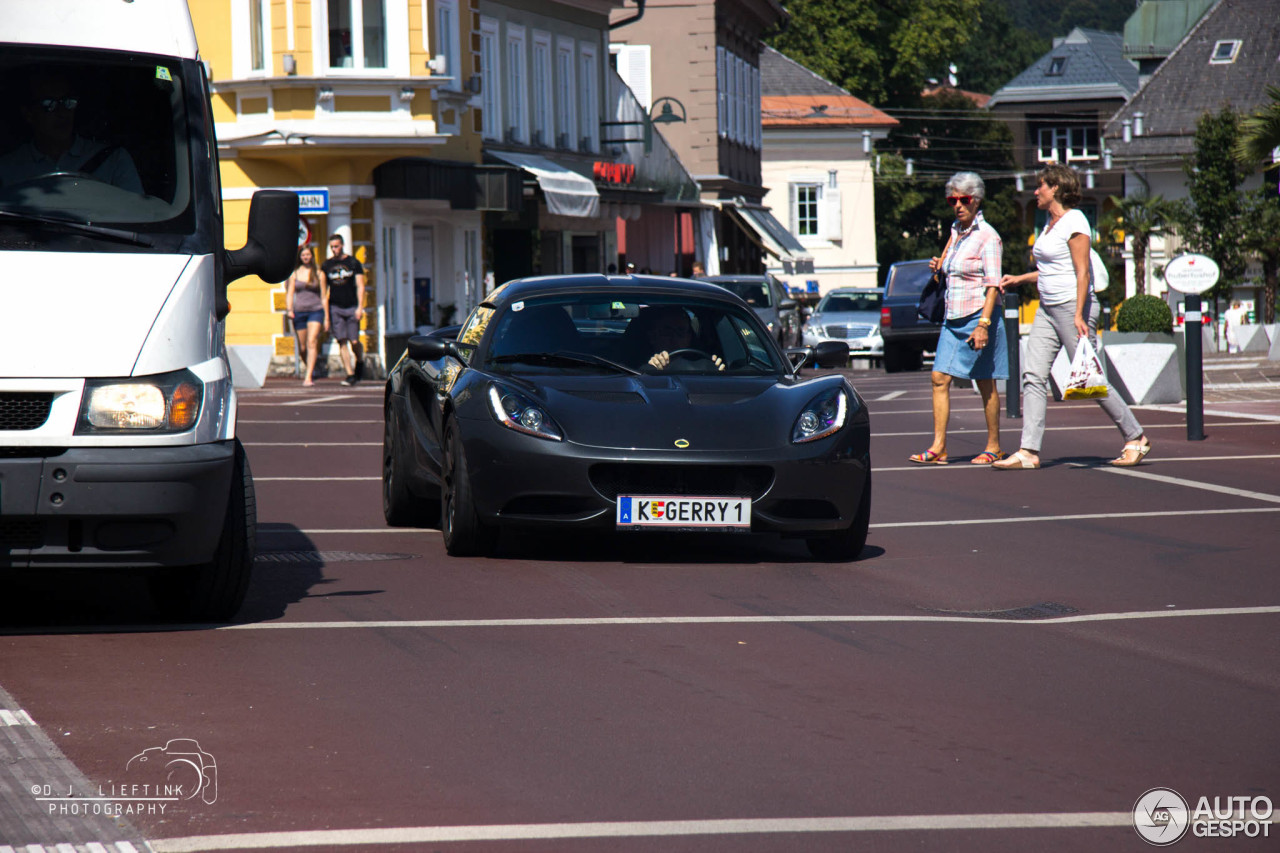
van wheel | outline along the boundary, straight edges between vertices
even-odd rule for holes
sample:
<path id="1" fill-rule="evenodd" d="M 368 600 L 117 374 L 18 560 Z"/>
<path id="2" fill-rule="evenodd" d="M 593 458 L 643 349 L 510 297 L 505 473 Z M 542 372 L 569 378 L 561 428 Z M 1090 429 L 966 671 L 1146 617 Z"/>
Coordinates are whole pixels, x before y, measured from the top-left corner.
<path id="1" fill-rule="evenodd" d="M 232 474 L 223 527 L 212 560 L 205 564 L 161 570 L 149 579 L 151 593 L 163 617 L 178 621 L 229 622 L 239 610 L 246 596 L 256 551 L 256 497 L 250 467 L 242 443 L 235 438 Z"/>
<path id="2" fill-rule="evenodd" d="M 811 554 L 817 559 L 832 562 L 848 562 L 856 560 L 864 548 L 868 537 L 872 490 L 871 485 L 871 475 L 869 469 L 859 508 L 849 527 L 833 536 L 820 537 L 816 536 L 806 540 Z"/>

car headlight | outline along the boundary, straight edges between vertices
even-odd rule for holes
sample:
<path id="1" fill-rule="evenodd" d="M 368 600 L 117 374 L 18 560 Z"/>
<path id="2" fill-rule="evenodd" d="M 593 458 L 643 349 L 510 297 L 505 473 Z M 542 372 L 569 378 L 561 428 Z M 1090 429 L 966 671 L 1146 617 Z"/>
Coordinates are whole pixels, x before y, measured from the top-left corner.
<path id="1" fill-rule="evenodd" d="M 86 381 L 75 434 L 111 432 L 115 433 L 141 431 L 169 433 L 186 431 L 194 426 L 199 417 L 203 395 L 203 383 L 186 369 L 170 373 L 134 379 L 91 379 Z"/>
<path id="2" fill-rule="evenodd" d="M 846 420 L 848 411 L 848 399 L 842 388 L 834 388 L 813 398 L 802 411 L 794 424 L 791 439 L 793 443 L 801 443 L 819 439 L 830 435 L 842 428 Z"/>
<path id="3" fill-rule="evenodd" d="M 563 440 L 563 433 L 553 419 L 546 413 L 542 407 L 523 394 L 501 386 L 495 383 L 489 386 L 488 398 L 492 412 L 497 420 L 505 426 L 516 431 L 539 437 L 557 441 Z"/>

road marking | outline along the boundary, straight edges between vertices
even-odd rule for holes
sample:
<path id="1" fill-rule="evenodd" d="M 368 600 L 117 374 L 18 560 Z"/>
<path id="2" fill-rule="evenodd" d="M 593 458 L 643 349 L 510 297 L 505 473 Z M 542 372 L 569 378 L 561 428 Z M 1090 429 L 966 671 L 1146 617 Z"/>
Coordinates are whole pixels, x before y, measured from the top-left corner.
<path id="1" fill-rule="evenodd" d="M 1267 422 L 1280 422 L 1280 416 L 1257 413 L 1243 412 L 1232 410 L 1220 410 L 1216 411 L 1210 408 L 1205 408 L 1204 415 L 1241 418 Z M 1167 406 L 1154 406 L 1132 407 L 1136 410 L 1184 413 L 1185 409 L 1181 407 Z M 1267 402 L 1271 401 L 1242 401 L 1230 401 L 1236 403 Z"/>
<path id="2" fill-rule="evenodd" d="M 4 709 L 0 709 L 0 725 L 7 726 L 30 725 L 35 726 L 35 723 L 25 710 L 19 709 L 12 711 Z"/>
<path id="3" fill-rule="evenodd" d="M 898 390 L 886 394 L 875 399 L 873 402 L 884 402 L 892 400 L 902 396 L 908 392 L 904 390 Z"/>
<path id="4" fill-rule="evenodd" d="M 1180 478 L 1144 472 L 1135 471 L 1128 468 L 1119 468 L 1108 466 L 1097 469 L 1120 475 L 1166 483 L 1257 500 L 1275 503 L 1280 503 L 1280 495 L 1275 495 Z"/>
<path id="5" fill-rule="evenodd" d="M 1045 427 L 1045 431 L 1070 431 L 1075 432 L 1093 430 L 1115 430 L 1114 424 L 1110 425 L 1076 426 Z M 870 435 L 874 438 L 897 437 L 915 437 L 932 434 L 927 430 L 920 431 L 888 433 L 874 432 Z M 1206 428 L 1213 428 L 1243 426 L 1258 426 L 1256 421 L 1227 421 L 1206 424 Z M 1172 423 L 1170 424 L 1148 424 L 1143 427 L 1147 430 L 1164 429 L 1185 429 L 1185 423 Z M 948 434 L 986 434 L 986 428 L 976 429 L 948 430 Z M 1001 428 L 1006 432 L 1017 432 L 1019 428 L 1011 425 Z"/>
<path id="6" fill-rule="evenodd" d="M 419 844 L 476 841 L 552 840 L 598 838 L 705 836 L 760 834 L 958 830 L 1103 828 L 1132 826 L 1132 811 L 1116 812 L 933 815 L 605 822 L 412 827 L 246 833 L 151 840 L 150 845 L 156 853 L 197 853 L 201 851 L 381 844 Z"/>
<path id="7" fill-rule="evenodd" d="M 1240 461 L 1270 459 L 1280 459 L 1280 454 L 1257 454 L 1253 455 L 1204 456 L 1198 457 L 1160 457 L 1154 460 L 1144 461 L 1144 466 L 1159 465 L 1170 463 L 1215 461 Z M 983 470 L 990 467 L 984 464 L 978 465 L 963 463 L 957 464 L 953 463 L 946 465 L 913 464 L 907 466 L 879 467 L 873 466 L 873 472 L 890 472 L 936 470 Z M 1087 468 L 1092 466 L 1081 466 Z"/>
<path id="8" fill-rule="evenodd" d="M 331 395 L 314 398 L 310 398 L 295 402 L 258 403 L 248 404 L 261 406 L 266 405 L 272 405 L 276 406 L 283 405 L 311 405 L 335 401 L 344 401 L 351 405 L 369 405 L 367 404 L 350 404 L 349 399 L 344 395 Z"/>
<path id="9" fill-rule="evenodd" d="M 281 424 L 300 425 L 323 424 L 382 424 L 383 420 L 381 418 L 374 420 L 317 420 L 307 419 L 271 420 L 253 420 L 237 419 L 237 424 Z"/>
<path id="10" fill-rule="evenodd" d="M 454 620 L 382 620 L 360 621 L 266 622 L 214 626 L 217 631 L 295 630 L 316 629 L 427 628 L 588 627 L 650 625 L 787 624 L 835 623 L 839 624 L 964 623 L 1010 625 L 1053 625 L 1096 622 L 1118 622 L 1168 618 L 1280 614 L 1280 606 L 1143 611 L 1115 613 L 1084 614 L 1029 620 L 1017 620 L 956 615 L 772 615 L 635 617 L 564 617 Z"/>
<path id="11" fill-rule="evenodd" d="M 256 531 L 258 535 L 280 535 L 303 534 L 307 535 L 328 534 L 401 534 L 430 533 L 439 534 L 439 530 L 424 528 L 394 528 L 350 529 L 298 529 L 289 525 L 267 524 L 263 525 L 259 524 Z"/>
<path id="12" fill-rule="evenodd" d="M 344 447 L 367 446 L 380 447 L 382 442 L 267 442 L 241 441 L 247 447 L 336 447 Z"/>
<path id="13" fill-rule="evenodd" d="M 381 477 L 373 476 L 327 477 L 266 477 L 254 476 L 254 482 L 270 482 L 274 481 L 291 482 L 332 482 L 359 481 L 380 481 Z"/>
<path id="14" fill-rule="evenodd" d="M 58 844 L 52 848 L 60 853 L 114 853 L 138 853 L 137 847 L 127 841 L 109 842 L 105 845 L 99 842 L 83 842 L 75 845 L 67 843 Z M 33 844 L 24 846 L 18 850 L 8 845 L 0 845 L 0 853 L 45 853 L 47 847 Z"/>
<path id="15" fill-rule="evenodd" d="M 1189 517 L 1222 514 L 1227 515 L 1280 512 L 1280 508 L 1262 507 L 1264 508 L 1207 509 L 1137 512 L 1119 513 L 1121 512 L 1004 518 L 989 518 L 950 520 L 874 523 L 870 525 L 870 529 L 907 528 L 933 526 L 953 526 L 1042 522 L 1053 522 L 1083 520 L 1107 520 L 1128 518 Z"/>

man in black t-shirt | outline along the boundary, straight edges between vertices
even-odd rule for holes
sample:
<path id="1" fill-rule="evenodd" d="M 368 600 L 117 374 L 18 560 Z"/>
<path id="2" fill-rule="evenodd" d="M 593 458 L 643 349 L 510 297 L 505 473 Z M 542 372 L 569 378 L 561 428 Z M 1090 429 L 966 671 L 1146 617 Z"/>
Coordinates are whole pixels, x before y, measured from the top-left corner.
<path id="1" fill-rule="evenodd" d="M 348 375 L 341 383 L 347 386 L 355 385 L 363 376 L 363 350 L 359 336 L 361 319 L 364 315 L 365 271 L 360 261 L 344 252 L 344 239 L 341 234 L 335 233 L 329 237 L 330 258 L 323 263 L 322 270 L 327 280 L 329 296 L 329 310 L 332 334 L 338 343 L 339 354 Z"/>

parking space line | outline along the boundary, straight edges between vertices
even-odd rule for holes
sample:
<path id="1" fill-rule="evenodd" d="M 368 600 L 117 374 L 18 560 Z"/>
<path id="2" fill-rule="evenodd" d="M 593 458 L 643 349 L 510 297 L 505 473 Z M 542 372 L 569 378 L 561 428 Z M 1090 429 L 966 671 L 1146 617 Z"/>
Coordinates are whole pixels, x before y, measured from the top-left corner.
<path id="1" fill-rule="evenodd" d="M 884 402 L 892 400 L 902 396 L 908 393 L 904 390 L 898 390 L 886 394 L 875 399 L 873 402 Z"/>
<path id="2" fill-rule="evenodd" d="M 1116 812 L 970 814 L 804 818 L 769 818 L 604 822 L 405 827 L 245 833 L 150 840 L 150 844 L 155 853 L 198 853 L 204 851 L 385 844 L 420 844 L 477 841 L 510 841 L 656 837 L 677 837 L 849 832 L 1028 829 L 1082 829 L 1132 826 L 1132 811 Z"/>
<path id="3" fill-rule="evenodd" d="M 1280 606 L 1141 611 L 1073 615 L 1030 620 L 1019 620 L 943 614 L 855 615 L 826 614 L 818 615 L 661 616 L 645 617 L 569 617 L 482 619 L 263 622 L 215 626 L 216 631 L 399 628 L 431 628 L 592 627 L 647 625 L 793 624 L 833 623 L 840 624 L 956 623 L 1000 625 L 1058 625 L 1075 623 L 1139 621 L 1152 619 L 1280 614 Z"/>
<path id="4" fill-rule="evenodd" d="M 1280 503 L 1280 495 L 1275 495 L 1181 478 L 1133 470 L 1128 468 L 1117 468 L 1108 466 L 1097 469 L 1111 473 L 1142 479 L 1199 489 L 1207 491 L 1275 503 Z"/>
<path id="5" fill-rule="evenodd" d="M 1188 457 L 1163 457 L 1143 462 L 1144 467 L 1174 463 L 1214 461 L 1243 461 L 1273 459 L 1280 459 L 1280 454 L 1257 454 L 1251 455 L 1210 456 Z M 904 466 L 883 467 L 873 466 L 875 472 L 889 472 L 943 470 L 985 470 L 991 466 L 985 465 L 957 464 L 953 463 L 946 465 L 929 465 L 915 464 Z M 1080 467 L 1094 467 L 1085 465 Z"/>
<path id="6" fill-rule="evenodd" d="M 318 424 L 383 424 L 383 419 L 379 418 L 375 420 L 368 419 L 364 420 L 338 420 L 334 419 L 326 420 L 310 419 L 258 420 L 237 419 L 237 424 L 286 424 L 296 426 Z"/>
<path id="7" fill-rule="evenodd" d="M 373 446 L 380 447 L 382 442 L 258 442 L 241 440 L 245 447 L 331 447 L 338 446 L 342 447 Z"/>
<path id="8" fill-rule="evenodd" d="M 328 482 L 351 481 L 380 481 L 381 478 L 377 476 L 353 476 L 343 477 L 339 476 L 319 477 L 266 477 L 254 476 L 254 482 Z"/>
<path id="9" fill-rule="evenodd" d="M 1109 520 L 1130 518 L 1189 517 L 1223 514 L 1228 515 L 1280 512 L 1280 507 L 1253 507 L 1249 508 L 1215 509 L 1191 509 L 1164 511 L 1118 512 L 1038 516 L 922 521 L 875 523 L 870 525 L 870 529 L 906 528 L 940 526 L 956 526 L 1042 522 L 1055 522 L 1085 520 Z"/>
<path id="10" fill-rule="evenodd" d="M 1113 424 L 1106 425 L 1046 427 L 1045 432 L 1060 431 L 1069 431 L 1074 432 L 1094 430 L 1116 430 Z M 903 437 L 915 437 L 931 434 L 931 430 L 923 430 L 890 433 L 872 432 L 872 438 Z M 1243 426 L 1258 427 L 1257 421 L 1226 421 L 1206 424 L 1206 428 L 1214 428 Z M 1165 429 L 1185 430 L 1185 423 L 1171 423 L 1169 424 L 1147 424 L 1143 427 L 1148 430 Z M 980 429 L 958 429 L 948 430 L 948 435 L 963 434 L 986 434 L 986 428 Z M 1018 432 L 1021 428 L 1011 424 L 1002 425 L 1002 432 Z"/>

